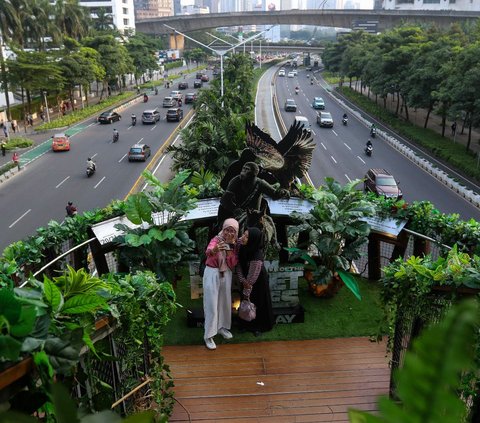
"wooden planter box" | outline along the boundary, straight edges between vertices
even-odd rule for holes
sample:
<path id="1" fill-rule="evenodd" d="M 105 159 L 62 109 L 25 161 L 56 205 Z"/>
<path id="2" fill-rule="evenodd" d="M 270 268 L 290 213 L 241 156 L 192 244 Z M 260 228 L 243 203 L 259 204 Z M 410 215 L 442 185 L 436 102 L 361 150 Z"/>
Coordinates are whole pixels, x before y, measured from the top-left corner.
<path id="1" fill-rule="evenodd" d="M 28 357 L 17 363 L 16 363 L 4 370 L 0 374 L 0 391 L 16 382 L 18 380 L 29 373 L 33 368 L 33 361 L 31 357 Z"/>

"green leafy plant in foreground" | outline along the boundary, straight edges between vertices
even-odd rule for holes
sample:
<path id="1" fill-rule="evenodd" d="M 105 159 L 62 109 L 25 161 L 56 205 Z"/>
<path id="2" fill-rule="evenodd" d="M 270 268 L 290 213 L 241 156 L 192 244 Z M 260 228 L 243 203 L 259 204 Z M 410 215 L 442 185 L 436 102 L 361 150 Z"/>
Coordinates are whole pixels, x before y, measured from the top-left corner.
<path id="1" fill-rule="evenodd" d="M 380 398 L 379 403 L 379 415 L 375 416 L 362 411 L 349 410 L 350 423 L 457 423 L 465 421 L 467 414 L 467 408 L 465 402 L 468 398 L 461 399 L 457 391 L 461 384 L 462 373 L 474 370 L 475 340 L 478 336 L 479 323 L 479 311 L 478 302 L 468 301 L 451 309 L 444 321 L 437 325 L 428 329 L 414 342 L 412 351 L 407 352 L 403 368 L 396 375 L 397 393 L 400 403 L 388 398 Z"/>
<path id="2" fill-rule="evenodd" d="M 50 404 L 55 413 L 55 422 L 58 423 L 154 423 L 165 423 L 169 421 L 165 415 L 156 416 L 154 411 L 150 411 L 144 412 L 132 415 L 124 419 L 111 411 L 106 410 L 98 413 L 86 415 L 78 409 L 75 403 L 69 396 L 66 388 L 59 384 L 53 384 L 51 388 L 50 399 Z M 8 411 L 0 414 L 0 423 L 36 423 L 42 420 L 12 411 Z"/>
<path id="3" fill-rule="evenodd" d="M 326 184 L 315 191 L 311 197 L 315 207 L 307 213 L 293 213 L 292 217 L 300 223 L 289 228 L 289 234 L 304 233 L 308 235 L 308 240 L 302 249 L 296 248 L 287 248 L 293 255 L 307 262 L 313 267 L 316 284 L 328 284 L 336 272 L 357 298 L 361 299 L 356 280 L 346 273 L 350 269 L 352 262 L 360 257 L 359 249 L 366 242 L 370 229 L 369 224 L 363 218 L 374 215 L 375 210 L 373 205 L 365 199 L 362 192 L 354 188 L 362 181 L 354 180 L 343 186 L 331 178 L 325 178 Z"/>

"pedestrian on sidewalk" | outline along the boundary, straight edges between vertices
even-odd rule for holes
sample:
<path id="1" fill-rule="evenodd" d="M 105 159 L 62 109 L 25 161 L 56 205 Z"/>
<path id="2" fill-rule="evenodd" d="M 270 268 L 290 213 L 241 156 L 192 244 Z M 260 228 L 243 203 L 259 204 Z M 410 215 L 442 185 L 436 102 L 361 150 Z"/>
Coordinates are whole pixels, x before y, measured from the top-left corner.
<path id="1" fill-rule="evenodd" d="M 33 117 L 31 113 L 29 113 L 27 117 L 28 124 L 31 126 L 33 126 Z"/>
<path id="2" fill-rule="evenodd" d="M 43 123 L 45 123 L 45 114 L 42 110 L 40 113 L 40 117 Z"/>
<path id="3" fill-rule="evenodd" d="M 14 133 L 16 133 L 17 129 L 18 129 L 18 125 L 16 120 L 14 118 L 11 122 L 11 127 Z"/>
<path id="4" fill-rule="evenodd" d="M 457 125 L 456 121 L 454 121 L 451 126 L 452 136 L 455 136 Z"/>
<path id="5" fill-rule="evenodd" d="M 6 145 L 5 141 L 2 140 L 1 144 L 1 148 L 2 156 L 5 157 L 6 153 Z"/>
<path id="6" fill-rule="evenodd" d="M 9 138 L 8 127 L 6 123 L 5 123 L 3 127 L 4 136 L 8 139 Z"/>
<path id="7" fill-rule="evenodd" d="M 18 167 L 18 170 L 20 170 L 20 165 L 19 156 L 17 152 L 14 152 L 12 158 L 13 163 Z"/>

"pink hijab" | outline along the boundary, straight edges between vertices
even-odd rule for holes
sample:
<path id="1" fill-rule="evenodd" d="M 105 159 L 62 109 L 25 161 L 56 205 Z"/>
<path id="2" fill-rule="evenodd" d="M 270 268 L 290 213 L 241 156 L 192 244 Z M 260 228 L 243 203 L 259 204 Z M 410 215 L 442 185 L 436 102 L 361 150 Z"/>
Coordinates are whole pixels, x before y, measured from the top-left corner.
<path id="1" fill-rule="evenodd" d="M 224 222 L 222 226 L 222 231 L 218 234 L 218 238 L 223 241 L 225 241 L 225 236 L 224 238 L 223 230 L 229 227 L 231 227 L 235 229 L 236 233 L 236 237 L 238 237 L 239 225 L 239 224 L 236 219 L 231 218 L 227 218 Z M 226 254 L 227 254 L 225 250 L 221 250 L 218 254 L 218 261 L 219 271 L 223 273 L 224 272 L 226 271 L 228 267 L 226 259 Z"/>

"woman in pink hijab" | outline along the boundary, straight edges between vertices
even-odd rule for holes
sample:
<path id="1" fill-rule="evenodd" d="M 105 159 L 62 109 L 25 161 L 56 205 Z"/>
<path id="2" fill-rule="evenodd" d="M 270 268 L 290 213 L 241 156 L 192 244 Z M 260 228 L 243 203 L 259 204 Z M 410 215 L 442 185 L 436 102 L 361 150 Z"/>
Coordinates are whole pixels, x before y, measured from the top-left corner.
<path id="1" fill-rule="evenodd" d="M 203 278 L 203 301 L 205 321 L 204 332 L 204 338 L 207 348 L 212 350 L 216 349 L 216 345 L 214 341 L 213 337 L 218 334 L 222 335 L 224 339 L 231 339 L 233 336 L 229 330 L 231 326 L 231 294 L 232 272 L 238 262 L 238 252 L 240 244 L 238 237 L 239 224 L 235 219 L 229 218 L 224 221 L 221 232 L 213 238 L 209 243 L 206 250 L 206 265 Z"/>

